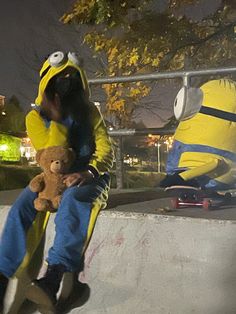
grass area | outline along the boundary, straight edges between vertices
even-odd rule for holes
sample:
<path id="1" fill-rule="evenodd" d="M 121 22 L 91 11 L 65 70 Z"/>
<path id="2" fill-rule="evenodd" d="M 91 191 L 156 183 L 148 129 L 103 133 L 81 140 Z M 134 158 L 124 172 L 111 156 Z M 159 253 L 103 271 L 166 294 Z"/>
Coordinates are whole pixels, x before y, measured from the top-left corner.
<path id="1" fill-rule="evenodd" d="M 37 167 L 22 166 L 14 165 L 0 165 L 0 190 L 10 190 L 15 189 L 22 188 L 26 187 L 31 179 L 35 176 L 41 172 L 41 169 Z"/>
<path id="2" fill-rule="evenodd" d="M 37 167 L 22 166 L 16 165 L 0 165 L 0 190 L 9 190 L 23 188 L 28 185 L 28 184 L 32 178 L 41 172 L 41 169 Z M 148 172 L 126 171 L 124 177 L 125 184 L 125 188 L 134 188 L 153 187 L 157 186 L 162 178 L 165 177 L 163 173 L 152 172 Z M 111 174 L 111 187 L 114 188 L 116 187 L 116 177 L 114 171 Z"/>

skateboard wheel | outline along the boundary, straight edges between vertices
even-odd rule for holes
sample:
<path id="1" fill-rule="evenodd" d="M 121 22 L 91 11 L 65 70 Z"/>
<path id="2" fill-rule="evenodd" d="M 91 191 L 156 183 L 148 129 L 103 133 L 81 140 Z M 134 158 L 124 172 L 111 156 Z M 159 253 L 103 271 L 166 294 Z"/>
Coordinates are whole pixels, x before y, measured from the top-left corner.
<path id="1" fill-rule="evenodd" d="M 226 202 L 231 200 L 232 198 L 232 194 L 230 192 L 226 192 L 224 196 Z"/>
<path id="2" fill-rule="evenodd" d="M 175 209 L 179 208 L 179 203 L 178 198 L 175 198 L 171 199 L 171 205 L 173 209 Z"/>
<path id="3" fill-rule="evenodd" d="M 209 210 L 211 206 L 211 204 L 210 200 L 206 199 L 204 199 L 202 205 L 202 206 L 205 210 Z"/>

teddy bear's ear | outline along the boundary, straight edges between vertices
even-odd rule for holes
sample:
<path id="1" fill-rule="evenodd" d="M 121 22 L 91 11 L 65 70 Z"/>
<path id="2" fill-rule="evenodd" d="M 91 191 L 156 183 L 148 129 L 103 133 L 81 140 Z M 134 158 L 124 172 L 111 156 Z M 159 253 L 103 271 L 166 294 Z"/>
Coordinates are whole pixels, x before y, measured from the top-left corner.
<path id="1" fill-rule="evenodd" d="M 42 154 L 44 150 L 45 149 L 40 149 L 42 150 L 37 151 L 36 156 L 36 160 L 38 164 L 40 163 L 40 159 Z"/>

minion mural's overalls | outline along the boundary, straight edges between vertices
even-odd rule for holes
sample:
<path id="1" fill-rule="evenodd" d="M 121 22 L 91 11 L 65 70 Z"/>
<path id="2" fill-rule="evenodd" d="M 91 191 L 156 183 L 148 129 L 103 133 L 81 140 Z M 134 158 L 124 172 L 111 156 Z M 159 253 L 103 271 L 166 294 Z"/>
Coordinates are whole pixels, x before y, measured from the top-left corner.
<path id="1" fill-rule="evenodd" d="M 194 115 L 191 115 L 180 122 L 174 135 L 174 143 L 169 155 L 167 163 L 167 176 L 161 183 L 162 186 L 182 185 L 194 185 L 205 189 L 216 190 L 225 190 L 234 187 L 236 179 L 235 175 L 236 151 L 236 83 L 228 79 L 219 79 L 210 81 L 202 85 L 199 91 L 193 89 L 194 93 L 201 91 L 202 96 L 201 103 Z M 195 97 L 190 94 L 189 101 Z"/>
<path id="2" fill-rule="evenodd" d="M 26 117 L 26 125 L 28 134 L 36 150 L 50 146 L 67 145 L 70 138 L 70 145 L 76 151 L 77 159 L 73 171 L 78 171 L 88 169 L 98 174 L 92 182 L 85 185 L 68 187 L 64 193 L 61 203 L 56 214 L 55 223 L 56 232 L 53 244 L 49 251 L 47 260 L 48 264 L 63 264 L 68 272 L 78 271 L 82 256 L 91 236 L 99 210 L 105 205 L 110 181 L 108 172 L 113 164 L 113 153 L 104 122 L 97 108 L 94 106 L 92 114 L 92 121 L 95 149 L 88 144 L 85 129 L 81 130 L 78 123 L 70 119 L 61 122 L 47 121 L 41 116 L 40 107 L 44 91 L 50 79 L 68 67 L 72 67 L 77 70 L 83 82 L 84 89 L 88 93 L 88 84 L 84 73 L 79 66 L 78 60 L 73 53 L 66 55 L 60 52 L 50 56 L 43 66 L 40 72 L 40 80 L 38 97 L 35 101 L 39 108 L 31 111 Z M 27 266 L 41 239 L 46 228 L 49 216 L 48 212 L 37 212 L 34 208 L 33 203 L 38 193 L 32 193 L 27 186 L 18 198 L 10 210 L 1 239 L 0 250 L 0 273 L 10 278 Z"/>

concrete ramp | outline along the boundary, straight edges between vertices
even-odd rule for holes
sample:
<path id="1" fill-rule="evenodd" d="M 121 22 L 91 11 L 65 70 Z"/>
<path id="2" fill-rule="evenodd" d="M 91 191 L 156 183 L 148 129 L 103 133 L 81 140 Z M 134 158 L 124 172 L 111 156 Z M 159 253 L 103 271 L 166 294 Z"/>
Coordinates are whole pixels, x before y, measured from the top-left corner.
<path id="1" fill-rule="evenodd" d="M 180 217 L 170 215 L 133 213 L 110 210 L 101 212 L 91 242 L 88 248 L 86 256 L 85 270 L 81 275 L 81 280 L 88 283 L 91 289 L 90 299 L 82 307 L 73 309 L 70 313 L 91 314 L 191 314 L 236 314 L 236 222 L 229 220 Z M 53 220 L 51 220 L 48 229 L 46 248 L 50 246 L 54 235 Z M 14 297 L 14 284 L 8 294 L 8 309 Z M 8 206 L 0 207 L 2 217 L 7 214 Z M 20 313 L 15 307 L 14 313 Z"/>

